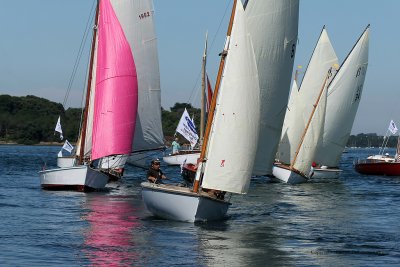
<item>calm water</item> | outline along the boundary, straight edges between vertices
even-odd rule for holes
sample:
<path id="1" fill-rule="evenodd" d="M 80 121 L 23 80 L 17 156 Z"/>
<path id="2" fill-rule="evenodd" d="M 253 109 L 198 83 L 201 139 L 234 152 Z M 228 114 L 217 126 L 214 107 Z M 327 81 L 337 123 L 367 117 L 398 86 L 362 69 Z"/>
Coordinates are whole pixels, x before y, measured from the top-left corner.
<path id="1" fill-rule="evenodd" d="M 0 266 L 206 266 L 391 266 L 400 265 L 400 177 L 359 176 L 353 169 L 352 163 L 355 158 L 377 153 L 375 149 L 350 149 L 343 155 L 341 166 L 344 171 L 339 179 L 325 180 L 294 186 L 270 182 L 268 178 L 254 178 L 248 195 L 233 197 L 228 220 L 215 223 L 197 224 L 170 222 L 152 217 L 143 206 L 139 185 L 144 179 L 145 171 L 134 167 L 127 166 L 126 175 L 120 183 L 109 184 L 105 192 L 88 193 L 68 192 L 54 192 L 41 190 L 37 173 L 45 161 L 48 166 L 55 166 L 58 147 L 0 146 Z M 163 166 L 164 170 L 173 181 L 179 181 L 179 169 Z"/>

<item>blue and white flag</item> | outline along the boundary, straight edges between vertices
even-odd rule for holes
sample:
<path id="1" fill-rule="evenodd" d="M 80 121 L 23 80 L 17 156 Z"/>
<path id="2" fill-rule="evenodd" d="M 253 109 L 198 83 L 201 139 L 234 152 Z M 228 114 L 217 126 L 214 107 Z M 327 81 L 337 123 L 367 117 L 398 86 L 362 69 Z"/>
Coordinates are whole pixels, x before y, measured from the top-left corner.
<path id="1" fill-rule="evenodd" d="M 67 141 L 69 140 L 66 140 L 62 148 L 63 149 L 69 152 L 70 153 L 72 152 L 73 148 L 73 146 Z"/>
<path id="2" fill-rule="evenodd" d="M 399 130 L 398 129 L 393 120 L 391 120 L 388 130 L 393 134 L 397 134 L 395 133 Z"/>
<path id="3" fill-rule="evenodd" d="M 199 138 L 198 134 L 197 134 L 194 122 L 190 117 L 186 109 L 186 107 L 177 127 L 176 132 L 178 132 L 186 139 L 190 142 L 192 148 L 195 146 Z"/>

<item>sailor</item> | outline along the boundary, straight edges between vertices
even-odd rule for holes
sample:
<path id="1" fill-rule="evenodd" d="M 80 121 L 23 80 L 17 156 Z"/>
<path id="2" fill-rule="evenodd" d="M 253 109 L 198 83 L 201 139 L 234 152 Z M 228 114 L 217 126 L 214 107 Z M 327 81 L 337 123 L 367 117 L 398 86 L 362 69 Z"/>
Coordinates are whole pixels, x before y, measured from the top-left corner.
<path id="1" fill-rule="evenodd" d="M 165 176 L 160 168 L 160 163 L 159 159 L 156 159 L 151 161 L 151 165 L 147 173 L 147 178 L 149 182 L 158 184 L 162 183 L 162 179 L 166 179 L 167 177 Z"/>
<path id="2" fill-rule="evenodd" d="M 179 153 L 180 146 L 178 142 L 178 138 L 174 138 L 176 139 L 172 142 L 171 147 L 172 145 L 172 154 L 174 155 Z"/>

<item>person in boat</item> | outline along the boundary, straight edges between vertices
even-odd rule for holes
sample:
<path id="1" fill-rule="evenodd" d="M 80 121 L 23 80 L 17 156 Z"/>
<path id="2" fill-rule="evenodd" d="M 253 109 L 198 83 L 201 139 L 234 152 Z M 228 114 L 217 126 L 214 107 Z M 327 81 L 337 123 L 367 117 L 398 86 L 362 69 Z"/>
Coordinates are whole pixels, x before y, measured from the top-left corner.
<path id="1" fill-rule="evenodd" d="M 203 188 L 202 190 L 208 194 L 210 196 L 216 198 L 220 200 L 224 200 L 224 198 L 226 193 L 227 192 L 223 191 L 212 189 Z"/>
<path id="2" fill-rule="evenodd" d="M 151 165 L 147 173 L 147 178 L 150 183 L 154 183 L 158 184 L 162 183 L 162 179 L 166 179 L 167 177 L 165 176 L 160 168 L 160 163 L 159 159 L 154 159 L 156 160 L 152 160 Z"/>
<path id="3" fill-rule="evenodd" d="M 174 138 L 176 139 L 172 142 L 171 147 L 172 145 L 172 154 L 174 155 L 179 153 L 180 145 L 178 142 L 178 138 Z"/>
<path id="4" fill-rule="evenodd" d="M 314 176 L 314 171 L 316 167 L 317 169 L 317 164 L 314 160 L 311 165 L 310 171 L 309 174 L 309 178 L 312 178 L 313 174 Z"/>

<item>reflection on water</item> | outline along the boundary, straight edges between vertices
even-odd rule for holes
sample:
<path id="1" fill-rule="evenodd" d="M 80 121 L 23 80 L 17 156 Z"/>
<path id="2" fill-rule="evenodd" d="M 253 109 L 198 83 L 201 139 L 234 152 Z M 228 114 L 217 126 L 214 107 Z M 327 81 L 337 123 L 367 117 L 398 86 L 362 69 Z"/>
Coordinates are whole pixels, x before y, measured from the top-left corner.
<path id="1" fill-rule="evenodd" d="M 89 222 L 89 226 L 84 232 L 85 253 L 89 259 L 92 265 L 99 266 L 125 266 L 134 264 L 140 256 L 136 249 L 135 238 L 132 234 L 133 228 L 140 228 L 142 225 L 139 218 L 135 216 L 135 209 L 132 205 L 132 201 L 127 197 L 119 197 L 103 195 L 87 195 L 87 201 L 85 207 L 88 211 L 84 219 Z"/>

